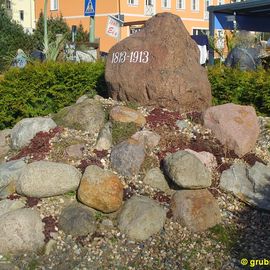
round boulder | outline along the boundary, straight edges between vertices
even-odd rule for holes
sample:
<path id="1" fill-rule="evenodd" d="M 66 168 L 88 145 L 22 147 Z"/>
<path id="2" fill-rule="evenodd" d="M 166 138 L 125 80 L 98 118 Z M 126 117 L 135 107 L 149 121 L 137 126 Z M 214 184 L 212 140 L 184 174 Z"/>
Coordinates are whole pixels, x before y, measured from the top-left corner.
<path id="1" fill-rule="evenodd" d="M 59 125 L 70 128 L 89 132 L 90 133 L 95 133 L 100 131 L 104 124 L 105 120 L 105 113 L 101 104 L 101 103 L 92 99 L 86 99 L 81 102 L 68 107 L 66 107 L 61 110 L 53 117 L 56 123 Z"/>
<path id="2" fill-rule="evenodd" d="M 13 254 L 17 254 L 30 251 L 30 252 L 37 251 L 44 246 L 45 242 L 44 241 L 45 238 L 43 232 L 44 226 L 39 215 L 37 211 L 30 209 L 18 209 L 5 214 L 0 217 L 0 228 L 1 226 L 0 235 L 0 254 L 7 254 L 11 253 Z"/>
<path id="3" fill-rule="evenodd" d="M 38 161 L 27 165 L 23 170 L 18 180 L 16 189 L 18 193 L 26 196 L 39 198 L 60 195 L 68 192 L 77 190 L 80 182 L 81 176 L 81 172 L 71 165 L 53 162 L 47 161 Z"/>
<path id="4" fill-rule="evenodd" d="M 67 234 L 74 236 L 81 236 L 94 233 L 96 229 L 95 216 L 94 218 L 93 212 L 91 209 L 78 203 L 74 203 L 68 206 L 69 207 L 64 208 L 59 218 L 59 228 L 65 232 Z"/>
<path id="5" fill-rule="evenodd" d="M 177 151 L 177 152 L 169 155 L 165 158 L 164 163 L 164 168 L 167 175 L 170 179 L 176 183 L 179 187 L 187 189 L 196 189 L 209 187 L 211 184 L 211 173 L 201 161 L 194 155 L 187 151 Z"/>
<path id="6" fill-rule="evenodd" d="M 216 225 L 221 222 L 220 210 L 218 206 L 217 202 L 210 192 L 206 189 L 201 190 L 185 190 L 177 191 L 173 196 L 171 202 L 171 207 L 174 219 L 179 221 L 182 225 L 195 232 L 205 230 Z"/>
<path id="7" fill-rule="evenodd" d="M 132 139 L 128 139 L 128 140 L 122 142 L 116 145 L 112 148 L 111 155 L 111 162 L 112 168 L 116 170 L 116 171 L 124 176 L 130 177 L 138 173 L 143 162 L 145 157 L 144 145 L 139 142 L 136 140 Z"/>
<path id="8" fill-rule="evenodd" d="M 142 196 L 134 196 L 126 202 L 120 214 L 119 219 L 119 228 L 121 232 L 125 234 L 131 239 L 137 241 L 142 241 L 147 239 L 154 234 L 158 233 L 163 227 L 166 219 L 166 210 L 156 202 L 148 197 Z"/>
<path id="9" fill-rule="evenodd" d="M 123 194 L 123 186 L 119 178 L 113 173 L 109 171 L 104 170 L 99 167 L 95 165 L 92 165 L 87 167 L 83 175 L 78 191 L 78 198 L 83 204 L 101 211 L 105 213 L 108 213 L 116 211 L 120 208 L 122 204 Z"/>
<path id="10" fill-rule="evenodd" d="M 17 149 L 19 149 L 29 144 L 32 138 L 33 139 L 37 133 L 43 131 L 43 132 L 47 132 L 51 129 L 55 128 L 56 127 L 56 123 L 50 118 L 40 117 L 36 117 L 34 118 L 27 118 L 23 119 L 14 126 L 11 132 L 11 144 L 12 148 Z"/>
<path id="11" fill-rule="evenodd" d="M 116 106 L 112 108 L 110 112 L 110 118 L 114 121 L 122 122 L 127 123 L 133 122 L 139 126 L 141 126 L 145 125 L 146 121 L 145 117 L 140 112 L 130 108 L 123 106 Z"/>

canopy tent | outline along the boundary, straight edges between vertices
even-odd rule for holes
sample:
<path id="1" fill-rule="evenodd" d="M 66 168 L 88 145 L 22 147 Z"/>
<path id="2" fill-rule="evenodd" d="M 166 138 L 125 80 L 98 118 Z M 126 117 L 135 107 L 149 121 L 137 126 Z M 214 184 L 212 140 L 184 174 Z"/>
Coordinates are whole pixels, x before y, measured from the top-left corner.
<path id="1" fill-rule="evenodd" d="M 248 0 L 248 1 L 222 5 L 208 7 L 209 15 L 209 24 L 210 36 L 214 37 L 215 30 L 233 30 L 236 24 L 238 30 L 243 30 L 261 32 L 270 32 L 270 0 Z M 214 63 L 214 51 L 210 50 L 209 61 L 210 65 Z"/>

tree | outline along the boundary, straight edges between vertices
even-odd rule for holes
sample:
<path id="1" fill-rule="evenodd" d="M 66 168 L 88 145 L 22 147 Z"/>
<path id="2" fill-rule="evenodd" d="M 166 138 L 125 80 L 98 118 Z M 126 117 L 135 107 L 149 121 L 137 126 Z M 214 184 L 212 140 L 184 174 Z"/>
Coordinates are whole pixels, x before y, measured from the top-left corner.
<path id="1" fill-rule="evenodd" d="M 56 35 L 58 34 L 69 35 L 70 31 L 70 30 L 67 24 L 64 20 L 62 16 L 55 18 L 52 17 L 48 18 L 47 22 L 48 26 L 48 43 L 50 43 L 56 41 Z M 38 20 L 36 25 L 36 29 L 34 33 L 34 35 L 35 45 L 37 49 L 42 50 L 44 49 L 44 14 L 41 12 Z"/>
<path id="2" fill-rule="evenodd" d="M 17 51 L 19 48 L 23 50 L 28 54 L 33 48 L 33 44 L 31 36 L 25 33 L 22 26 L 18 24 L 9 17 L 4 9 L 5 8 L 0 7 L 0 64 L 0 72 L 6 69 L 9 64 L 11 59 L 15 56 Z"/>
<path id="3" fill-rule="evenodd" d="M 82 43 L 85 42 L 89 42 L 89 33 L 85 30 L 84 29 L 82 24 L 81 23 L 77 29 L 76 40 L 76 42 Z"/>

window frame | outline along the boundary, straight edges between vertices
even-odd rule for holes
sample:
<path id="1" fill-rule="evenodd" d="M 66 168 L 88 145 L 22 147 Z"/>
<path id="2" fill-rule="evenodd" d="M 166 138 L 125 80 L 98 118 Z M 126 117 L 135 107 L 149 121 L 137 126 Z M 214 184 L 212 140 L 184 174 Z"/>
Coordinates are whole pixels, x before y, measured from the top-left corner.
<path id="1" fill-rule="evenodd" d="M 179 10 L 185 10 L 186 8 L 186 1 L 184 0 L 176 0 L 176 9 Z M 180 4 L 181 2 L 181 6 L 180 8 Z"/>
<path id="2" fill-rule="evenodd" d="M 24 21 L 24 10 L 19 10 L 19 15 L 20 21 Z"/>
<path id="3" fill-rule="evenodd" d="M 132 7 L 140 5 L 139 4 L 139 0 L 128 0 L 127 2 L 128 6 L 132 6 Z"/>
<path id="4" fill-rule="evenodd" d="M 205 20 L 209 20 L 209 13 L 207 9 L 207 7 L 211 6 L 213 4 L 212 1 L 213 0 L 204 0 L 204 18 Z M 209 1 L 209 5 L 208 6 L 206 5 L 207 1 Z"/>
<path id="5" fill-rule="evenodd" d="M 198 0 L 191 0 L 191 11 L 194 12 L 199 12 L 200 10 L 200 1 Z M 193 5 L 195 2 L 195 8 L 194 10 Z"/>
<path id="6" fill-rule="evenodd" d="M 59 1 L 57 0 L 51 0 L 50 3 L 50 11 L 55 11 L 59 10 Z"/>
<path id="7" fill-rule="evenodd" d="M 171 0 L 166 0 L 161 0 L 161 8 L 166 9 L 171 9 Z M 165 7 L 165 1 L 166 1 L 167 5 Z"/>

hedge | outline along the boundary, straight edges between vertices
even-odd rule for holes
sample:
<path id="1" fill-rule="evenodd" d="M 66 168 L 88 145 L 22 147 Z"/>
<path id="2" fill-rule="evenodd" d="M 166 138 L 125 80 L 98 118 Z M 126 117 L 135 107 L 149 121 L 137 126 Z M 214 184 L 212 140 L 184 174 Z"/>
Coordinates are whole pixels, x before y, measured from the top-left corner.
<path id="1" fill-rule="evenodd" d="M 97 93 L 104 94 L 105 87 L 104 72 L 104 63 L 100 62 L 94 63 L 69 63 L 50 62 L 46 63 L 37 63 L 27 66 L 23 69 L 13 68 L 8 71 L 4 74 L 4 79 L 0 80 L 0 129 L 8 128 L 14 126 L 17 122 L 23 118 L 39 116 L 44 116 L 58 111 L 58 110 L 75 102 L 78 97 L 87 94 L 92 97 Z"/>
<path id="2" fill-rule="evenodd" d="M 242 71 L 238 69 L 232 69 L 227 67 L 221 66 L 215 66 L 208 69 L 208 76 L 212 87 L 213 103 L 215 105 L 227 103 L 232 102 L 237 104 L 248 105 L 253 105 L 258 113 L 270 116 L 270 70 L 259 69 L 255 71 Z"/>

